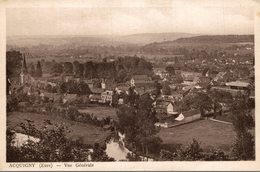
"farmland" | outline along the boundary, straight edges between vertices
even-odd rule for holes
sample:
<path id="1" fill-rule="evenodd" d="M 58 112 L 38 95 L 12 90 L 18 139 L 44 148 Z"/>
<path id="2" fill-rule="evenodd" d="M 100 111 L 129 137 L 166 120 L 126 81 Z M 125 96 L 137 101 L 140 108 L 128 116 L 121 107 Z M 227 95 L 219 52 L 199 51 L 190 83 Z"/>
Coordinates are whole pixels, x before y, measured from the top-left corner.
<path id="1" fill-rule="evenodd" d="M 202 148 L 206 150 L 210 150 L 212 148 L 218 148 L 228 152 L 230 147 L 235 140 L 235 133 L 232 125 L 229 125 L 215 122 L 207 120 L 201 120 L 196 122 L 175 127 L 166 129 L 161 129 L 159 133 L 159 137 L 162 139 L 164 144 L 181 144 L 186 145 L 189 143 L 191 143 L 193 138 L 197 140 L 201 143 Z"/>
<path id="2" fill-rule="evenodd" d="M 83 123 L 76 122 L 68 120 L 58 117 L 44 115 L 33 113 L 12 112 L 8 114 L 7 121 L 7 126 L 11 128 L 12 128 L 18 132 L 22 132 L 20 127 L 19 126 L 20 122 L 25 122 L 25 120 L 29 120 L 34 121 L 35 127 L 40 126 L 43 124 L 44 120 L 49 120 L 54 124 L 62 124 L 66 126 L 67 126 L 70 131 L 67 135 L 69 139 L 70 138 L 74 140 L 75 139 L 82 139 L 82 140 L 85 144 L 89 144 L 91 145 L 95 143 L 98 143 L 103 144 L 108 136 L 110 135 L 110 132 L 103 129 L 103 128 Z"/>

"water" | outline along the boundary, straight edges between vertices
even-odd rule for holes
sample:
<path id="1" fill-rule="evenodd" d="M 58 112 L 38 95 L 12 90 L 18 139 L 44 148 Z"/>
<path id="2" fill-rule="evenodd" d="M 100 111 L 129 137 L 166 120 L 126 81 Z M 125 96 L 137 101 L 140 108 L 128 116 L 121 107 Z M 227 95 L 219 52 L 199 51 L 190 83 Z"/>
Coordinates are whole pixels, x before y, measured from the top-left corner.
<path id="1" fill-rule="evenodd" d="M 14 141 L 13 146 L 20 147 L 24 144 L 29 140 L 36 142 L 39 142 L 39 139 L 31 136 L 29 136 L 25 134 L 19 133 L 15 133 Z"/>
<path id="2" fill-rule="evenodd" d="M 126 157 L 129 152 L 130 154 L 130 152 L 124 145 L 124 144 L 119 141 L 116 141 L 112 138 L 106 145 L 106 150 L 105 150 L 108 156 L 113 158 L 117 161 L 122 160 L 127 160 Z"/>
<path id="3" fill-rule="evenodd" d="M 111 138 L 109 142 L 106 144 L 106 148 L 105 152 L 106 152 L 108 156 L 113 158 L 117 161 L 123 160 L 127 160 L 126 156 L 127 156 L 128 153 L 133 153 L 125 147 L 125 145 L 124 141 L 125 135 L 118 132 L 119 138 L 120 139 L 116 140 L 113 138 Z M 140 156 L 141 158 L 142 159 L 146 161 L 153 161 L 153 159 L 149 158 L 147 160 L 147 157 Z"/>
<path id="4" fill-rule="evenodd" d="M 117 140 L 113 138 L 111 138 L 109 142 L 106 143 L 106 148 L 105 152 L 106 152 L 108 156 L 113 158 L 117 161 L 124 161 L 128 159 L 126 158 L 128 153 L 133 153 L 125 147 L 125 145 L 124 141 L 125 135 L 119 133 L 119 139 Z M 29 140 L 36 142 L 39 142 L 40 139 L 20 133 L 15 133 L 15 136 L 13 146 L 20 147 Z M 142 156 L 140 156 L 141 158 L 146 160 L 147 162 L 147 158 Z M 148 161 L 153 161 L 153 159 L 149 158 L 148 157 Z M 90 149 L 90 153 L 92 151 L 93 153 L 93 149 Z M 89 157 L 88 157 L 89 159 L 91 158 Z"/>

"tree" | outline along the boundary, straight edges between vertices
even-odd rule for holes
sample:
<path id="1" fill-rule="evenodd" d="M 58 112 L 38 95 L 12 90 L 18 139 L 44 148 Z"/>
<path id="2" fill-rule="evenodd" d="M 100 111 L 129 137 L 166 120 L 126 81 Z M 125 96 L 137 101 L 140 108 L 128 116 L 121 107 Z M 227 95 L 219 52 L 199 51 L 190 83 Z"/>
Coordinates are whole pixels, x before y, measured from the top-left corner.
<path id="1" fill-rule="evenodd" d="M 77 76 L 80 74 L 80 63 L 78 61 L 74 61 L 73 64 L 73 74 Z"/>
<path id="2" fill-rule="evenodd" d="M 166 82 L 164 82 L 163 85 L 162 90 L 162 94 L 165 95 L 171 95 L 171 89 L 168 83 Z"/>
<path id="3" fill-rule="evenodd" d="M 47 119 L 42 126 L 37 129 L 33 121 L 27 120 L 26 123 L 21 123 L 21 127 L 26 134 L 34 137 L 39 139 L 34 141 L 30 140 L 26 142 L 20 147 L 16 147 L 12 144 L 15 134 L 8 129 L 7 132 L 7 161 L 10 162 L 54 162 L 89 161 L 88 156 L 90 153 L 87 145 L 85 145 L 79 141 L 72 141 L 67 139 L 66 134 L 68 131 L 66 127 L 62 125 L 54 125 Z"/>
<path id="4" fill-rule="evenodd" d="M 6 56 L 6 68 L 7 76 L 8 78 L 15 77 L 19 77 L 20 72 L 21 74 L 22 62 L 22 54 L 18 51 L 7 51 Z"/>
<path id="5" fill-rule="evenodd" d="M 180 74 L 176 74 L 172 79 L 173 82 L 176 83 L 182 83 L 183 81 L 183 79 L 181 75 Z"/>
<path id="6" fill-rule="evenodd" d="M 141 157 L 136 154 L 131 153 L 127 153 L 126 159 L 129 161 L 141 161 L 142 160 Z"/>
<path id="7" fill-rule="evenodd" d="M 23 66 L 22 64 L 23 69 L 23 73 L 27 74 L 28 73 L 26 60 L 24 55 L 23 57 Z"/>
<path id="8" fill-rule="evenodd" d="M 129 87 L 128 92 L 127 102 L 131 105 L 129 106 L 133 106 L 133 107 L 137 105 L 137 103 L 139 96 L 135 91 L 135 88 L 133 87 Z"/>
<path id="9" fill-rule="evenodd" d="M 174 66 L 170 65 L 168 65 L 165 69 L 169 74 L 169 75 L 173 76 L 171 75 L 175 75 L 175 71 Z"/>
<path id="10" fill-rule="evenodd" d="M 114 161 L 114 159 L 109 157 L 108 156 L 105 152 L 104 148 L 103 148 L 97 143 L 94 144 L 93 152 L 91 153 L 91 157 L 92 161 L 96 162 L 103 161 L 101 162 L 108 161 Z"/>
<path id="11" fill-rule="evenodd" d="M 254 139 L 250 132 L 251 129 L 255 126 L 254 121 L 251 114 L 250 106 L 248 103 L 247 98 L 243 97 L 239 100 L 237 100 L 233 103 L 232 108 L 232 112 L 233 124 L 236 134 L 236 141 L 233 147 L 233 155 L 235 159 L 242 160 L 251 160 L 255 159 L 255 144 Z"/>
<path id="12" fill-rule="evenodd" d="M 72 74 L 73 72 L 73 64 L 70 62 L 65 62 L 63 65 L 63 71 L 67 74 Z"/>
<path id="13" fill-rule="evenodd" d="M 56 62 L 52 62 L 55 64 L 53 64 L 51 69 L 51 73 L 56 73 L 61 74 L 63 72 L 63 68 L 61 64 Z"/>
<path id="14" fill-rule="evenodd" d="M 182 103 L 182 110 L 198 109 L 200 110 L 202 116 L 204 116 L 206 111 L 211 111 L 213 108 L 213 104 L 212 100 L 208 95 L 207 93 L 195 91 L 196 90 L 190 90 L 188 95 L 185 96 Z"/>
<path id="15" fill-rule="evenodd" d="M 155 127 L 156 118 L 155 115 L 154 111 L 152 109 L 152 100 L 151 100 L 149 95 L 148 94 L 141 97 L 137 101 L 137 102 L 135 106 L 133 104 L 127 105 L 120 107 L 118 113 L 117 113 L 119 121 L 118 123 L 119 125 L 119 130 L 126 135 L 126 140 L 131 146 L 131 147 L 137 151 L 141 151 L 144 154 L 154 153 L 158 153 L 160 149 L 161 142 L 160 138 L 155 135 L 158 131 Z"/>
<path id="16" fill-rule="evenodd" d="M 62 94 L 64 93 L 67 93 L 67 87 L 65 82 L 62 82 L 60 83 L 58 89 L 59 87 L 58 92 Z"/>
<path id="17" fill-rule="evenodd" d="M 162 86 L 161 85 L 158 81 L 155 81 L 154 86 L 155 84 L 156 92 L 156 96 L 159 96 L 161 93 Z"/>
<path id="18" fill-rule="evenodd" d="M 42 69 L 40 61 L 38 61 L 37 64 L 35 74 L 36 77 L 42 77 Z"/>
<path id="19" fill-rule="evenodd" d="M 30 73 L 31 76 L 35 76 L 35 67 L 33 63 L 32 62 L 30 69 L 29 73 Z"/>
<path id="20" fill-rule="evenodd" d="M 91 93 L 91 91 L 88 85 L 89 84 L 84 83 L 86 82 L 80 81 L 82 82 L 78 83 L 77 88 L 77 94 L 80 95 L 87 95 Z"/>
<path id="21" fill-rule="evenodd" d="M 207 92 L 207 93 L 211 100 L 212 100 L 214 113 L 216 116 L 216 112 L 220 112 L 222 110 L 222 106 L 221 103 L 231 104 L 233 102 L 233 98 L 231 94 L 227 92 L 223 92 L 215 90 L 210 90 L 208 91 Z"/>
<path id="22" fill-rule="evenodd" d="M 120 82 L 124 82 L 127 76 L 127 72 L 126 71 L 122 69 L 123 70 L 121 70 L 117 73 L 116 80 L 116 81 L 120 83 Z"/>

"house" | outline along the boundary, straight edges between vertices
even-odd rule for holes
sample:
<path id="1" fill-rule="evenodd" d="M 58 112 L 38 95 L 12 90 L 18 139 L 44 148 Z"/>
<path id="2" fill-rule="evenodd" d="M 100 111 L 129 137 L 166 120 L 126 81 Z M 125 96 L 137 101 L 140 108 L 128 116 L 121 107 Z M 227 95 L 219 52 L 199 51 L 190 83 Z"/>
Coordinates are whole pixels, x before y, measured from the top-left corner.
<path id="1" fill-rule="evenodd" d="M 95 94 L 90 94 L 89 97 L 90 102 L 95 103 L 102 101 L 101 100 L 101 95 Z"/>
<path id="2" fill-rule="evenodd" d="M 100 94 L 103 92 L 105 91 L 101 88 L 91 88 L 91 92 L 94 94 L 102 95 Z"/>
<path id="3" fill-rule="evenodd" d="M 194 85 L 198 83 L 199 79 L 202 75 L 201 73 L 193 72 L 182 71 L 181 74 L 181 75 L 183 79 L 183 84 L 188 85 Z"/>
<path id="4" fill-rule="evenodd" d="M 119 106 L 120 105 L 124 104 L 124 99 L 123 98 L 119 98 L 118 101 Z"/>
<path id="5" fill-rule="evenodd" d="M 249 98 L 251 99 L 255 99 L 255 92 L 256 91 L 252 90 L 250 92 Z"/>
<path id="6" fill-rule="evenodd" d="M 164 68 L 154 68 L 153 70 L 155 74 L 156 75 L 157 75 L 162 79 L 166 77 L 167 75 L 168 77 L 168 74 Z"/>
<path id="7" fill-rule="evenodd" d="M 112 103 L 113 95 L 113 91 L 105 90 L 107 91 L 102 92 L 101 95 L 101 99 L 100 103 L 107 103 L 111 104 Z"/>
<path id="8" fill-rule="evenodd" d="M 228 87 L 222 86 L 215 86 L 210 89 L 215 90 L 217 91 L 229 93 L 234 97 L 235 97 L 241 94 L 245 94 L 246 92 L 247 91 L 243 90 L 232 89 Z"/>
<path id="9" fill-rule="evenodd" d="M 213 79 L 214 82 L 219 82 L 228 80 L 227 79 L 227 72 L 219 72 Z"/>
<path id="10" fill-rule="evenodd" d="M 178 113 L 177 107 L 175 106 L 173 102 L 161 100 L 162 101 L 158 100 L 160 101 L 156 101 L 155 104 L 155 110 L 157 114 L 158 115 L 162 117 L 169 117 L 175 115 L 179 114 Z"/>
<path id="11" fill-rule="evenodd" d="M 250 83 L 246 82 L 238 81 L 234 81 L 236 82 L 227 82 L 225 85 L 229 87 L 230 89 L 243 90 L 249 90 Z"/>
<path id="12" fill-rule="evenodd" d="M 178 93 L 176 92 L 172 92 L 171 96 L 173 97 L 174 101 L 181 101 L 183 98 L 183 94 Z"/>

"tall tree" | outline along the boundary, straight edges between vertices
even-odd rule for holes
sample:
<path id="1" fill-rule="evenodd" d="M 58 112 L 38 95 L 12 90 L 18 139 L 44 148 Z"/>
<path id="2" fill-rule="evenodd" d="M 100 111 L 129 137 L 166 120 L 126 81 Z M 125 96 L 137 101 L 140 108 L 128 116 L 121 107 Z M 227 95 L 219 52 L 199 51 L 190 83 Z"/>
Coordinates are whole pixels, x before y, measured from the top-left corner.
<path id="1" fill-rule="evenodd" d="M 32 63 L 30 67 L 30 68 L 29 72 L 31 76 L 35 76 L 35 70 L 36 72 L 34 64 Z"/>
<path id="2" fill-rule="evenodd" d="M 72 74 L 73 72 L 73 64 L 70 62 L 65 62 L 63 65 L 64 70 L 63 71 L 67 74 Z"/>
<path id="3" fill-rule="evenodd" d="M 23 70 L 22 68 L 23 72 L 23 73 L 27 74 L 28 73 L 26 60 L 25 57 L 25 55 L 23 55 L 23 62 L 22 66 Z"/>
<path id="4" fill-rule="evenodd" d="M 232 110 L 233 125 L 236 133 L 236 141 L 233 147 L 233 152 L 232 150 L 235 159 L 242 160 L 251 160 L 255 159 L 255 144 L 254 139 L 250 131 L 255 125 L 254 122 L 251 112 L 250 106 L 248 102 L 246 97 L 243 97 L 239 100 L 237 100 L 233 103 Z"/>
<path id="5" fill-rule="evenodd" d="M 80 72 L 80 66 L 79 68 L 80 64 L 79 62 L 75 60 L 73 63 L 73 74 L 77 76 L 79 76 Z"/>
<path id="6" fill-rule="evenodd" d="M 162 94 L 165 95 L 171 95 L 171 89 L 168 83 L 169 82 L 164 82 L 163 85 L 162 90 Z"/>
<path id="7" fill-rule="evenodd" d="M 158 131 L 155 127 L 154 123 L 155 125 L 156 120 L 154 111 L 152 109 L 152 100 L 148 94 L 147 94 L 138 99 L 136 105 L 138 106 L 133 106 L 132 104 L 123 106 L 119 108 L 118 115 L 117 113 L 119 120 L 119 128 L 121 132 L 125 133 L 127 141 L 127 142 L 131 144 L 133 148 L 137 151 L 141 151 L 144 154 L 148 154 L 152 152 L 159 152 L 161 141 L 156 135 Z"/>
<path id="8" fill-rule="evenodd" d="M 37 62 L 37 63 L 35 75 L 37 77 L 42 77 L 42 69 L 40 61 Z"/>
<path id="9" fill-rule="evenodd" d="M 22 63 L 22 54 L 18 51 L 8 51 L 6 54 L 6 64 L 7 76 L 8 78 L 13 77 L 19 77 L 20 71 L 21 73 Z"/>

